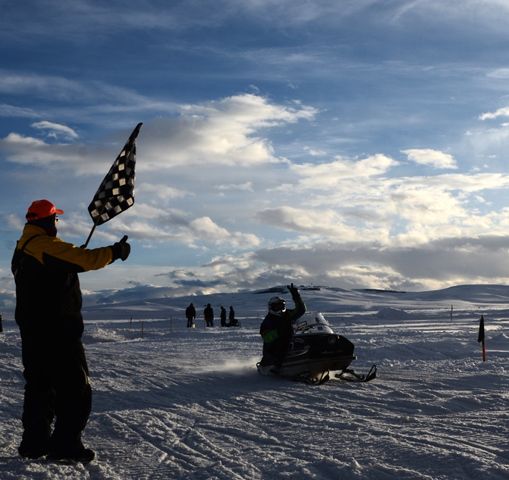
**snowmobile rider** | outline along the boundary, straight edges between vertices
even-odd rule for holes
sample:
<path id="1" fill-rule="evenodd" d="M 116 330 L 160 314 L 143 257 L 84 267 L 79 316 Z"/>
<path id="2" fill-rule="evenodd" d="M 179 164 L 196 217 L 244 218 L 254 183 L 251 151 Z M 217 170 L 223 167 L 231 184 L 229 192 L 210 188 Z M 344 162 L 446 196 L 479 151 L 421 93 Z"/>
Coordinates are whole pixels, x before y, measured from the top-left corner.
<path id="1" fill-rule="evenodd" d="M 293 323 L 305 313 L 306 308 L 297 288 L 292 284 L 287 287 L 291 295 L 295 305 L 295 309 L 287 309 L 285 300 L 278 296 L 270 298 L 268 302 L 268 312 L 260 327 L 260 334 L 263 339 L 263 356 L 259 366 L 265 367 L 273 366 L 276 370 L 280 368 L 288 350 L 293 333 Z"/>
<path id="2" fill-rule="evenodd" d="M 93 450 L 84 447 L 80 437 L 91 411 L 91 390 L 85 353 L 81 340 L 84 327 L 81 311 L 82 301 L 78 273 L 103 268 L 118 259 L 126 260 L 130 253 L 130 245 L 124 239 L 110 246 L 92 249 L 79 248 L 63 241 L 57 237 L 57 216 L 65 213 L 48 200 L 35 200 L 28 209 L 26 216 L 27 221 L 15 249 L 11 267 L 16 286 L 16 301 L 15 318 L 20 330 L 22 345 L 22 362 L 24 367 L 25 389 L 22 419 L 23 433 L 18 451 L 21 456 L 27 458 L 38 458 L 46 455 L 53 460 L 72 460 L 85 463 L 93 460 L 95 454 Z M 55 421 L 53 432 L 51 428 L 54 417 Z"/>

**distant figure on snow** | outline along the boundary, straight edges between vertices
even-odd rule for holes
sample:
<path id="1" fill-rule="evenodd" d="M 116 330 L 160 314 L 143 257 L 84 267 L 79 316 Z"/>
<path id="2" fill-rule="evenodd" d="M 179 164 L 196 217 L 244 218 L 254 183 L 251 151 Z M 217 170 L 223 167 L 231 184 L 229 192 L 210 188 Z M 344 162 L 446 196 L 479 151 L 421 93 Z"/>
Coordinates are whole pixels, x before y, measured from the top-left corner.
<path id="1" fill-rule="evenodd" d="M 293 323 L 305 313 L 306 309 L 297 288 L 292 283 L 288 288 L 295 305 L 295 309 L 287 309 L 285 300 L 280 297 L 273 297 L 269 299 L 268 304 L 269 311 L 262 323 L 260 327 L 260 334 L 263 339 L 263 355 L 260 366 L 276 370 L 280 368 L 288 350 L 293 333 Z"/>
<path id="2" fill-rule="evenodd" d="M 229 322 L 228 326 L 238 326 L 238 322 L 235 318 L 235 312 L 232 306 L 230 306 L 229 309 Z"/>
<path id="3" fill-rule="evenodd" d="M 192 329 L 195 325 L 194 320 L 195 322 L 196 314 L 196 310 L 192 302 L 186 309 L 185 313 L 187 320 L 187 327 Z"/>
<path id="4" fill-rule="evenodd" d="M 207 327 L 213 327 L 214 316 L 213 307 L 212 309 L 210 302 L 205 308 L 203 314 L 204 312 L 204 316 L 205 322 Z"/>
<path id="5" fill-rule="evenodd" d="M 222 306 L 221 305 L 220 320 L 221 327 L 225 327 L 227 326 L 226 321 L 227 316 L 226 309 Z"/>

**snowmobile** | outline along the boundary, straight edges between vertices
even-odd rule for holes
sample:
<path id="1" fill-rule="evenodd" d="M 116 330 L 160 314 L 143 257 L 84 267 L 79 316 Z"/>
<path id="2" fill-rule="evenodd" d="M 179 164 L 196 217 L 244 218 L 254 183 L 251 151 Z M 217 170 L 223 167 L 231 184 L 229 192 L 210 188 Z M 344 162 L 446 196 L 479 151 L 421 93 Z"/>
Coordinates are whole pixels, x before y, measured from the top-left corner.
<path id="1" fill-rule="evenodd" d="M 257 365 L 258 372 L 263 375 L 270 375 L 279 376 L 312 384 L 322 384 L 329 380 L 329 371 L 338 371 L 335 377 L 343 380 L 367 382 L 376 377 L 376 365 L 373 365 L 367 375 L 361 375 L 348 368 L 351 362 L 356 359 L 353 343 L 346 338 L 334 332 L 327 321 L 321 313 L 317 313 L 311 321 L 300 322 L 294 329 L 294 334 L 289 349 L 281 366 L 277 368 L 271 365 L 265 366 Z"/>

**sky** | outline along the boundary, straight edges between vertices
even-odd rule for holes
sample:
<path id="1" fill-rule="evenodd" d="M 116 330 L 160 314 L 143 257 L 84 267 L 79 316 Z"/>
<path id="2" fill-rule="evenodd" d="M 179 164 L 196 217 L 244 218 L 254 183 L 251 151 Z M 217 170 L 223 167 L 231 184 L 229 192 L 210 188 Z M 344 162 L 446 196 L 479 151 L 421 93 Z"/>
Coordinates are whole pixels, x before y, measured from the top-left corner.
<path id="1" fill-rule="evenodd" d="M 133 289 L 160 285 L 176 295 L 257 289 L 289 282 L 350 288 L 425 290 L 469 283 L 509 283 L 509 178 L 507 153 L 509 144 L 509 0 L 256 0 L 108 1 L 0 0 L 0 167 L 2 182 L 0 193 L 0 301 L 10 305 L 15 291 L 9 267 L 13 249 L 23 227 L 26 210 L 31 201 L 47 197 L 65 211 L 59 222 L 59 238 L 81 245 L 93 226 L 86 207 L 134 126 L 144 123 L 137 141 L 136 202 L 131 209 L 96 229 L 89 247 L 107 246 L 128 234 L 133 251 L 126 262 L 80 276 L 84 293 L 108 289 Z"/>

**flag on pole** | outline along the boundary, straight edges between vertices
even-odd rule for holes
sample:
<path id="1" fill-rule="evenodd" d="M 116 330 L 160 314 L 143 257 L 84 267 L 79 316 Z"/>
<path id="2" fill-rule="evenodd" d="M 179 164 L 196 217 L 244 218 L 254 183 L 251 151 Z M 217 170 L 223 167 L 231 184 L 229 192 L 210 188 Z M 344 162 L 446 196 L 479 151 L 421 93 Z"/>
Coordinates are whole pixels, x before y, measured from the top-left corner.
<path id="1" fill-rule="evenodd" d="M 140 122 L 135 128 L 120 153 L 115 160 L 108 173 L 104 178 L 88 208 L 89 213 L 94 223 L 94 227 L 103 224 L 129 208 L 134 204 L 135 162 L 136 164 L 136 145 L 135 141 L 142 125 Z"/>
<path id="2" fill-rule="evenodd" d="M 479 326 L 478 337 L 478 342 L 481 342 L 482 346 L 482 355 L 483 361 L 486 361 L 485 339 L 484 319 L 483 315 L 481 315 Z"/>

